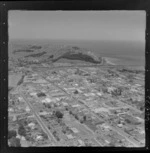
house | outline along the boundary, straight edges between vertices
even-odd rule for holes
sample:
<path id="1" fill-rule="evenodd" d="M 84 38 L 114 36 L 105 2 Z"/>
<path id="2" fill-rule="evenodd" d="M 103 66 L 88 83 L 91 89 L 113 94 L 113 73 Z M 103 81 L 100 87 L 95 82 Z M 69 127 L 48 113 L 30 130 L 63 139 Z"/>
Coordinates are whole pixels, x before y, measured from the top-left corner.
<path id="1" fill-rule="evenodd" d="M 28 112 L 30 111 L 30 109 L 27 105 L 25 110 Z"/>
<path id="2" fill-rule="evenodd" d="M 98 96 L 102 96 L 102 93 L 100 92 L 97 93 Z"/>
<path id="3" fill-rule="evenodd" d="M 66 135 L 68 139 L 72 139 L 75 138 L 71 135 L 73 134 L 67 134 L 69 135 Z"/>
<path id="4" fill-rule="evenodd" d="M 14 112 L 14 109 L 13 108 L 9 108 L 8 111 L 10 112 Z"/>
<path id="5" fill-rule="evenodd" d="M 68 106 L 68 103 L 64 102 L 62 102 L 63 106 Z"/>
<path id="6" fill-rule="evenodd" d="M 76 105 L 72 105 L 72 107 L 79 107 L 81 105 L 78 104 L 74 104 Z"/>
<path id="7" fill-rule="evenodd" d="M 20 101 L 21 101 L 25 100 L 21 97 L 18 97 L 19 102 Z"/>
<path id="8" fill-rule="evenodd" d="M 104 141 L 108 144 L 111 143 L 107 140 Z"/>
<path id="9" fill-rule="evenodd" d="M 51 99 L 49 98 L 45 98 L 45 100 L 47 103 L 51 102 Z"/>
<path id="10" fill-rule="evenodd" d="M 37 135 L 36 140 L 39 141 L 37 140 L 42 140 L 43 138 L 43 136 L 39 135 Z"/>
<path id="11" fill-rule="evenodd" d="M 121 128 L 123 127 L 123 124 L 117 124 L 118 127 Z"/>
<path id="12" fill-rule="evenodd" d="M 36 96 L 36 92 L 33 92 L 29 94 L 32 96 Z"/>
<path id="13" fill-rule="evenodd" d="M 32 122 L 27 125 L 32 129 L 36 128 L 35 127 L 35 123 Z"/>
<path id="14" fill-rule="evenodd" d="M 44 103 L 47 103 L 45 99 L 44 99 L 40 102 Z"/>
<path id="15" fill-rule="evenodd" d="M 86 144 L 80 139 L 78 139 L 79 146 L 82 146 Z"/>
<path id="16" fill-rule="evenodd" d="M 70 128 L 74 133 L 78 133 L 79 132 L 76 128 L 72 127 L 74 128 Z"/>
<path id="17" fill-rule="evenodd" d="M 117 88 L 112 87 L 108 87 L 108 89 L 107 89 L 109 93 L 110 93 L 116 89 Z"/>
<path id="18" fill-rule="evenodd" d="M 22 135 L 21 137 L 19 134 L 15 137 L 21 139 Z"/>

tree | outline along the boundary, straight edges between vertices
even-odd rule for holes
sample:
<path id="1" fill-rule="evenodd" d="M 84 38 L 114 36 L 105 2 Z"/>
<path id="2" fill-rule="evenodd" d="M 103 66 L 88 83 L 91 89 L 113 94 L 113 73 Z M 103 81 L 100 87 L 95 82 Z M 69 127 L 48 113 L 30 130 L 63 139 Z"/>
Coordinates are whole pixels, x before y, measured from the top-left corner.
<path id="1" fill-rule="evenodd" d="M 25 139 L 28 141 L 32 140 L 30 139 L 32 138 L 28 135 L 26 135 Z"/>
<path id="2" fill-rule="evenodd" d="M 11 137 L 16 137 L 17 134 L 15 130 L 12 130 L 8 131 L 8 139 L 13 138 Z"/>
<path id="3" fill-rule="evenodd" d="M 131 122 L 128 118 L 126 119 L 124 120 L 129 124 L 131 124 Z"/>
<path id="4" fill-rule="evenodd" d="M 55 131 L 53 131 L 53 135 L 56 136 L 57 132 Z"/>
<path id="5" fill-rule="evenodd" d="M 47 106 L 50 110 L 51 106 L 49 103 Z"/>
<path id="6" fill-rule="evenodd" d="M 54 56 L 55 55 L 50 55 L 49 58 L 53 58 Z"/>
<path id="7" fill-rule="evenodd" d="M 9 87 L 8 89 L 10 92 L 13 88 L 14 87 Z"/>
<path id="8" fill-rule="evenodd" d="M 66 133 L 66 128 L 63 128 L 62 131 L 65 135 Z"/>
<path id="9" fill-rule="evenodd" d="M 13 137 L 10 139 L 10 146 L 15 147 L 21 147 L 20 140 L 20 139 Z"/>
<path id="10" fill-rule="evenodd" d="M 36 95 L 39 97 L 45 97 L 47 95 L 45 93 L 41 92 Z"/>
<path id="11" fill-rule="evenodd" d="M 24 119 L 19 119 L 17 122 L 19 126 L 23 126 L 24 124 Z"/>
<path id="12" fill-rule="evenodd" d="M 18 134 L 22 136 L 26 136 L 26 131 L 23 125 L 19 126 L 18 130 Z"/>
<path id="13" fill-rule="evenodd" d="M 25 119 L 24 121 L 24 125 L 27 125 L 28 123 Z"/>
<path id="14" fill-rule="evenodd" d="M 80 119 L 80 123 L 83 123 L 85 121 L 81 120 Z"/>
<path id="15" fill-rule="evenodd" d="M 18 82 L 17 85 L 18 85 L 22 84 L 24 79 L 24 74 Z"/>
<path id="16" fill-rule="evenodd" d="M 57 118 L 63 118 L 63 113 L 59 112 L 61 111 L 56 111 L 55 114 Z"/>
<path id="17" fill-rule="evenodd" d="M 25 119 L 21 119 L 17 121 L 19 125 L 19 126 L 23 126 L 28 124 L 28 123 Z"/>
<path id="18" fill-rule="evenodd" d="M 75 89 L 74 94 L 78 94 L 78 91 L 76 90 Z"/>
<path id="19" fill-rule="evenodd" d="M 108 92 L 107 88 L 103 87 L 102 89 L 103 93 L 104 93 Z"/>
<path id="20" fill-rule="evenodd" d="M 145 107 L 146 106 L 140 106 L 140 110 L 143 111 Z"/>
<path id="21" fill-rule="evenodd" d="M 129 74 L 128 77 L 129 82 L 132 83 L 134 78 L 133 74 Z"/>
<path id="22" fill-rule="evenodd" d="M 77 114 L 75 114 L 75 118 L 78 120 L 79 119 Z"/>
<path id="23" fill-rule="evenodd" d="M 83 120 L 86 121 L 86 116 L 83 116 Z"/>

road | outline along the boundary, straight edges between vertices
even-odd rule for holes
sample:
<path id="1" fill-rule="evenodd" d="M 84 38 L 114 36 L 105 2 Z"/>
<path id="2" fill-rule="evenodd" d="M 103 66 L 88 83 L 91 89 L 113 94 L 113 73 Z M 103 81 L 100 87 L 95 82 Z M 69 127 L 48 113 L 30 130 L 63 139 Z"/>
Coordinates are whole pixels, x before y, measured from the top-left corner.
<path id="1" fill-rule="evenodd" d="M 86 129 L 87 131 L 91 132 L 95 141 L 101 146 L 103 146 L 96 138 L 96 137 L 95 133 L 84 124 L 83 125 Z M 79 124 L 81 124 L 80 121 Z"/>
<path id="2" fill-rule="evenodd" d="M 55 69 L 70 68 L 77 68 L 92 67 L 98 67 L 109 68 L 107 67 L 111 68 L 112 66 L 112 68 L 116 67 L 114 68 L 119 67 L 124 67 L 124 65 L 99 65 L 95 64 L 93 65 L 79 65 L 65 66 L 54 66 L 44 67 L 40 66 L 34 67 L 36 66 L 31 66 L 31 69 L 34 69 L 32 70 L 37 69 L 42 69 L 51 70 Z"/>
<path id="3" fill-rule="evenodd" d="M 100 117 L 95 113 L 91 111 L 89 107 L 83 104 L 84 102 L 82 104 L 81 100 L 79 100 L 75 97 L 72 95 L 67 93 L 65 90 L 55 83 L 54 83 L 51 81 L 45 78 L 45 76 L 44 76 L 40 74 L 39 74 L 41 77 L 50 83 L 54 86 L 62 91 L 69 97 L 75 101 L 81 104 L 82 106 L 87 108 L 92 114 L 93 115 L 98 118 Z M 118 133 L 124 137 L 131 143 L 136 147 L 139 147 L 140 146 L 139 142 L 131 138 L 128 137 L 132 137 L 121 130 L 120 129 L 118 130 L 115 129 L 117 128 L 112 126 L 108 123 L 109 126 Z"/>
<path id="4" fill-rule="evenodd" d="M 20 88 L 22 87 L 20 85 L 18 88 L 19 95 L 20 94 L 25 101 L 27 105 L 28 105 L 31 110 L 31 111 L 34 115 L 36 119 L 45 133 L 47 133 L 49 139 L 53 141 L 52 142 L 56 143 L 55 144 L 56 147 L 58 143 L 59 142 L 57 142 L 52 134 L 45 124 L 44 124 L 42 120 L 38 114 L 34 109 L 31 103 L 30 103 L 22 92 Z"/>

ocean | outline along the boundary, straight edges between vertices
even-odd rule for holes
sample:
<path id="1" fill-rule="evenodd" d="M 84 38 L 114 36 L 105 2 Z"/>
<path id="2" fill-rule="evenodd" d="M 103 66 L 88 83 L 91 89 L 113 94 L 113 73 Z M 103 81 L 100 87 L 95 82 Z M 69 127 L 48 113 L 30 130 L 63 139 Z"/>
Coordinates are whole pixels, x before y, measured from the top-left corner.
<path id="1" fill-rule="evenodd" d="M 73 40 L 30 40 L 25 40 L 22 39 L 18 40 L 10 40 L 9 43 L 9 55 L 11 55 L 15 45 L 16 44 L 20 46 L 23 45 L 23 46 L 30 45 L 34 45 L 49 46 L 51 49 L 51 46 L 64 46 L 62 45 L 76 46 L 87 49 L 88 50 L 93 52 L 97 55 L 99 56 L 106 57 L 114 63 L 118 65 L 140 66 L 145 66 L 145 44 L 141 42 L 137 42 L 121 41 L 93 41 Z M 50 52 L 50 49 L 46 51 Z"/>

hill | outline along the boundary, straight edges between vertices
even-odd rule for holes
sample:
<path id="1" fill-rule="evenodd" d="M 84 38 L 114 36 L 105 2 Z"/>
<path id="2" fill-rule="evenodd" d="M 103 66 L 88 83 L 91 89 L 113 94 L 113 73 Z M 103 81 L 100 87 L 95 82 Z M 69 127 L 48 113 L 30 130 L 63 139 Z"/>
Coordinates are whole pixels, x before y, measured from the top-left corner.
<path id="1" fill-rule="evenodd" d="M 16 57 L 18 56 L 17 60 L 18 59 L 21 63 L 21 61 L 27 63 L 61 63 L 63 60 L 63 63 L 72 63 L 77 64 L 81 63 L 90 64 L 90 63 L 97 64 L 101 64 L 105 62 L 104 58 L 100 57 L 91 51 L 88 50 L 84 48 L 81 48 L 77 46 L 70 46 L 66 45 L 56 46 L 38 46 L 34 45 L 30 46 L 31 45 L 25 46 L 25 44 L 22 48 L 20 47 L 16 49 L 19 51 L 15 53 Z M 33 48 L 40 49 L 35 51 L 32 54 L 28 52 L 29 48 L 31 51 Z M 23 50 L 23 51 L 27 51 L 22 54 L 18 54 L 18 53 Z"/>
<path id="2" fill-rule="evenodd" d="M 100 57 L 98 57 L 90 51 L 85 50 L 87 49 L 80 48 L 76 46 L 66 46 L 62 48 L 61 48 L 55 53 L 49 56 L 48 59 L 49 59 L 53 62 L 56 62 L 60 60 L 61 59 L 77 60 L 88 62 L 98 64 L 102 62 L 102 58 Z"/>

